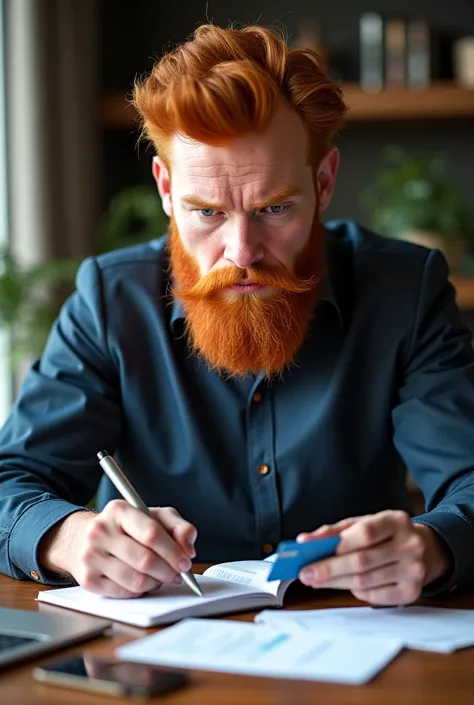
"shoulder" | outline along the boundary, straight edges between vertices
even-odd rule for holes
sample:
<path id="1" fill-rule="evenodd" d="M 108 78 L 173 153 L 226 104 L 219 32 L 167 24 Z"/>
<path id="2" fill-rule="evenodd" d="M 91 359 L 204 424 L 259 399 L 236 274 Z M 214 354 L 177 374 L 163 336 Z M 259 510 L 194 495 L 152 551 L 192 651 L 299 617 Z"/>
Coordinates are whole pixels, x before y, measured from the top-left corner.
<path id="1" fill-rule="evenodd" d="M 409 264 L 423 267 L 430 250 L 424 247 L 405 241 L 382 236 L 361 225 L 353 220 L 334 220 L 324 223 L 329 239 L 346 241 L 350 246 L 353 253 L 355 267 L 364 261 L 379 266 L 403 266 Z"/>
<path id="2" fill-rule="evenodd" d="M 154 290 L 166 287 L 167 275 L 167 237 L 163 236 L 148 242 L 112 251 L 96 256 L 85 259 L 82 263 L 78 271 L 76 286 L 80 290 L 86 290 L 97 285 L 109 289 L 119 284 L 126 288 L 135 285 L 146 287 L 151 285 Z"/>
<path id="3" fill-rule="evenodd" d="M 97 256 L 95 260 L 98 266 L 102 271 L 112 269 L 122 269 L 142 271 L 143 267 L 149 265 L 154 266 L 162 264 L 166 257 L 166 244 L 167 238 L 165 235 L 159 238 L 132 246 L 108 252 Z"/>
<path id="4" fill-rule="evenodd" d="M 76 289 L 63 307 L 62 316 L 64 320 L 70 318 L 89 330 L 98 330 L 97 336 L 106 336 L 109 350 L 122 350 L 137 344 L 141 340 L 145 330 L 154 331 L 158 337 L 170 316 L 169 295 L 169 277 L 166 246 L 167 238 L 164 236 L 156 240 L 88 258 L 80 265 L 76 279 Z"/>
<path id="5" fill-rule="evenodd" d="M 449 268 L 443 255 L 438 251 L 407 242 L 379 235 L 351 220 L 334 220 L 325 224 L 330 249 L 336 250 L 334 265 L 336 277 L 343 272 L 338 272 L 337 253 L 345 250 L 351 254 L 345 258 L 346 266 L 350 266 L 353 281 L 358 294 L 368 291 L 372 295 L 376 292 L 380 294 L 398 294 L 410 297 L 419 294 L 421 289 L 426 283 L 442 286 L 446 284 L 449 276 Z"/>
<path id="6" fill-rule="evenodd" d="M 457 316 L 454 288 L 449 281 L 449 271 L 445 258 L 439 251 L 398 240 L 384 237 L 372 232 L 353 221 L 332 221 L 326 224 L 328 264 L 331 282 L 342 317 L 354 325 L 354 330 L 363 330 L 364 339 L 371 336 L 388 338 L 395 349 L 401 341 L 405 341 L 408 351 L 417 325 L 428 316 L 436 318 L 440 316 L 440 311 L 447 310 L 452 318 Z"/>

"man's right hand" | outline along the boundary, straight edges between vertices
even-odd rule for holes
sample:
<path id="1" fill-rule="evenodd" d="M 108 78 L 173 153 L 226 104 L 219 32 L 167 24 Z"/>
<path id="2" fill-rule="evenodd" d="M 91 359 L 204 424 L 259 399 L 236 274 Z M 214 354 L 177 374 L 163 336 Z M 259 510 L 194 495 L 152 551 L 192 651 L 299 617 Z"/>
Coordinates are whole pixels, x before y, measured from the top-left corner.
<path id="1" fill-rule="evenodd" d="M 134 508 L 125 501 L 120 499 L 109 502 L 101 513 L 79 512 L 70 515 L 49 530 L 41 541 L 39 549 L 39 561 L 44 569 L 57 573 L 68 573 L 84 588 L 95 593 L 116 598 L 136 597 L 163 584 L 180 584 L 182 579 L 179 573 L 191 569 L 191 560 L 195 555 L 194 545 L 197 535 L 195 527 L 183 519 L 174 508 L 150 508 L 151 517 Z"/>

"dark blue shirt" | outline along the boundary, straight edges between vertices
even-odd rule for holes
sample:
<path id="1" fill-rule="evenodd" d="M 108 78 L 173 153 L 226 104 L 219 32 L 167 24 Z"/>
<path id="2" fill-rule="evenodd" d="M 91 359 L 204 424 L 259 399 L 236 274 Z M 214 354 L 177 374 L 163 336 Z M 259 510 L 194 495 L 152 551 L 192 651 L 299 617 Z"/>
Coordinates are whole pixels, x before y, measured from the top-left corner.
<path id="1" fill-rule="evenodd" d="M 393 508 L 410 509 L 404 467 L 408 467 L 426 499 L 426 513 L 416 518 L 438 532 L 452 550 L 455 566 L 447 584 L 474 584 L 474 358 L 470 334 L 461 321 L 444 258 L 439 252 L 376 236 L 347 220 L 326 224 L 326 279 L 314 319 L 294 368 L 269 384 L 260 376 L 228 380 L 207 369 L 187 348 L 181 306 L 169 301 L 165 239 L 85 260 L 78 274 L 76 291 L 64 305 L 40 360 L 33 365 L 0 436 L 0 571 L 24 579 L 35 570 L 42 582 L 56 582 L 38 565 L 37 548 L 43 534 L 59 520 L 87 504 L 97 492 L 99 508 L 118 495 L 99 467 L 95 454 L 103 448 L 114 454 L 148 505 L 173 506 L 198 529 L 197 561 L 219 561 L 265 557 L 279 541 L 347 517 Z"/>

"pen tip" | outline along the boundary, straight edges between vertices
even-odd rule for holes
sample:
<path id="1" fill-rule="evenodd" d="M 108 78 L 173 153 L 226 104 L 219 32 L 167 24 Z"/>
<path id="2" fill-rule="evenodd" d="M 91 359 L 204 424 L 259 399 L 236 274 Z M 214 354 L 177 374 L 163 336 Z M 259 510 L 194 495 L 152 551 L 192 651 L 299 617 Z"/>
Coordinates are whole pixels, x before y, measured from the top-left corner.
<path id="1" fill-rule="evenodd" d="M 99 461 L 108 456 L 108 452 L 106 450 L 102 450 L 97 453 L 97 458 L 98 456 Z"/>

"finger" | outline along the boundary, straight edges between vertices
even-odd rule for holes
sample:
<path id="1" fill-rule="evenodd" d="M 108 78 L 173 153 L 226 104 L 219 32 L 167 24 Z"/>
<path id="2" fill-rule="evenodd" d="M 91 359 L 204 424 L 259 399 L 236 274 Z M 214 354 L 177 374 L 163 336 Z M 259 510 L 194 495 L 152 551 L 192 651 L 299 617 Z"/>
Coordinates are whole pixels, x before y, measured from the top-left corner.
<path id="1" fill-rule="evenodd" d="M 324 525 L 312 532 L 298 534 L 295 540 L 299 543 L 304 543 L 313 540 L 321 538 L 326 538 L 336 536 L 338 536 L 340 532 L 335 526 L 328 525 Z"/>
<path id="2" fill-rule="evenodd" d="M 173 539 L 162 525 L 151 516 L 147 515 L 131 506 L 123 500 L 114 500 L 105 507 L 112 514 L 122 530 L 142 545 L 151 549 L 178 572 L 188 571 L 192 566 L 189 557 Z"/>
<path id="3" fill-rule="evenodd" d="M 114 543 L 111 552 L 117 559 L 121 561 L 131 569 L 136 571 L 142 574 L 147 575 L 163 583 L 172 584 L 180 574 L 175 570 L 152 550 L 142 545 L 125 534 L 122 534 Z"/>
<path id="4" fill-rule="evenodd" d="M 317 538 L 334 536 L 338 536 L 342 531 L 366 516 L 363 517 L 350 517 L 335 523 L 336 524 L 326 524 L 321 526 L 313 532 L 303 532 L 298 535 L 296 539 L 299 542 L 303 542 Z"/>
<path id="5" fill-rule="evenodd" d="M 343 577 L 365 573 L 371 570 L 400 561 L 406 561 L 410 562 L 417 561 L 423 557 L 424 551 L 424 546 L 422 538 L 414 532 L 408 535 L 397 536 L 393 539 L 382 543 L 374 547 L 339 555 L 318 561 L 307 566 L 301 571 L 300 578 L 301 582 L 314 587 L 329 584 L 332 580 Z"/>
<path id="6" fill-rule="evenodd" d="M 311 586 L 336 589 L 363 590 L 385 586 L 400 583 L 411 582 L 417 585 L 422 586 L 425 570 L 421 561 L 407 560 L 409 561 L 397 561 L 364 573 L 337 577 L 325 582 L 321 582 Z"/>
<path id="7" fill-rule="evenodd" d="M 420 597 L 421 591 L 421 587 L 411 582 L 406 582 L 393 585 L 367 589 L 368 590 L 352 590 L 352 594 L 358 599 L 373 605 L 388 606 L 393 606 L 410 604 L 414 602 Z"/>
<path id="8" fill-rule="evenodd" d="M 362 519 L 341 532 L 341 542 L 338 548 L 338 554 L 341 554 L 372 546 L 392 538 L 397 535 L 411 533 L 413 528 L 409 515 L 405 512 L 396 510 L 396 511 L 388 510 Z"/>
<path id="9" fill-rule="evenodd" d="M 104 558 L 102 565 L 102 574 L 131 593 L 137 595 L 141 595 L 157 588 L 161 586 L 161 582 L 150 576 L 135 570 L 115 557 L 110 555 Z M 176 576 L 180 579 L 180 576 Z"/>
<path id="10" fill-rule="evenodd" d="M 332 584 L 335 580 L 363 573 L 396 562 L 398 555 L 395 541 L 389 541 L 377 547 L 366 549 L 348 554 L 344 554 L 321 560 L 307 566 L 300 572 L 300 579 L 303 583 L 314 587 Z"/>
<path id="11" fill-rule="evenodd" d="M 79 584 L 87 591 L 107 597 L 116 598 L 135 598 L 140 595 L 132 592 L 105 576 L 97 573 L 87 575 L 82 579 L 78 579 Z"/>
<path id="12" fill-rule="evenodd" d="M 165 507 L 163 508 L 150 508 L 150 512 L 155 516 L 173 538 L 186 552 L 191 557 L 195 557 L 196 553 L 194 546 L 197 536 L 197 531 L 194 525 L 184 519 L 174 507 Z"/>

